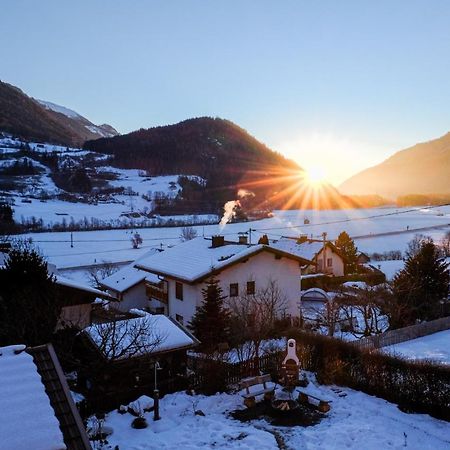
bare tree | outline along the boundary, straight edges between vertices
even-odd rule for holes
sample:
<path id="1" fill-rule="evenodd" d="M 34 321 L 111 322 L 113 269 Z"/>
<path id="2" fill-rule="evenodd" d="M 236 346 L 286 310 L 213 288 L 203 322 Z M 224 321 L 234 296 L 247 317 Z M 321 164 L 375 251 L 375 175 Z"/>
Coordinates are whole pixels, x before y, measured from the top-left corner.
<path id="1" fill-rule="evenodd" d="M 137 318 L 125 320 L 114 320 L 110 322 L 100 323 L 93 324 L 88 330 L 89 336 L 104 357 L 109 362 L 131 358 L 138 355 L 149 354 L 153 352 L 166 340 L 167 336 L 156 327 L 155 318 L 148 314 Z"/>
<path id="2" fill-rule="evenodd" d="M 407 250 L 406 251 L 406 256 L 408 257 L 412 257 L 416 255 L 421 250 L 422 246 L 425 242 L 432 242 L 432 237 L 421 234 L 415 234 L 412 240 L 408 242 Z"/>
<path id="3" fill-rule="evenodd" d="M 265 287 L 257 290 L 253 295 L 243 291 L 239 296 L 227 298 L 227 306 L 232 313 L 232 334 L 238 357 L 241 360 L 260 357 L 261 342 L 269 338 L 273 329 L 276 319 L 283 317 L 285 315 L 287 307 L 287 298 L 280 289 L 276 280 L 269 280 Z"/>
<path id="4" fill-rule="evenodd" d="M 192 227 L 187 226 L 183 227 L 180 234 L 180 238 L 183 242 L 191 240 L 197 237 L 197 230 L 196 230 Z"/>
<path id="5" fill-rule="evenodd" d="M 314 308 L 314 311 L 310 311 L 305 314 L 302 310 L 302 318 L 309 323 L 315 323 L 319 327 L 325 327 L 329 336 L 334 336 L 336 329 L 336 325 L 338 324 L 340 317 L 341 305 L 336 299 L 330 298 L 325 301 L 321 307 Z"/>
<path id="6" fill-rule="evenodd" d="M 119 270 L 113 263 L 107 261 L 103 261 L 100 265 L 91 266 L 88 271 L 87 277 L 88 275 L 89 282 L 92 286 L 98 289 L 102 287 L 101 281 Z"/>
<path id="7" fill-rule="evenodd" d="M 386 330 L 388 326 L 388 318 L 385 312 L 385 308 L 391 295 L 387 289 L 383 287 L 366 287 L 358 288 L 353 294 L 349 294 L 339 297 L 336 301 L 339 305 L 341 322 L 347 323 L 347 328 L 350 333 L 359 338 L 379 334 Z"/>
<path id="8" fill-rule="evenodd" d="M 448 231 L 442 239 L 441 244 L 440 246 L 444 257 L 450 257 L 450 231 Z"/>

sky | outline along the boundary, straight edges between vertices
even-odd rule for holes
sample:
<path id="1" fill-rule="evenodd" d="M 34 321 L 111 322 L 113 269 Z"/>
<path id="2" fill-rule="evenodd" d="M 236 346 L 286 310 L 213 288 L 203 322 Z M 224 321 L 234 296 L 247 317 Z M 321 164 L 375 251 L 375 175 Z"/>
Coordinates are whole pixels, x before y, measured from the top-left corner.
<path id="1" fill-rule="evenodd" d="M 18 86 L 30 96 L 70 107 L 96 123 L 110 123 L 122 134 L 137 129 L 173 123 L 192 117 L 213 116 L 232 120 L 267 145 L 293 159 L 308 170 L 322 169 L 332 183 L 338 184 L 361 169 L 379 163 L 397 150 L 441 136 L 450 130 L 450 2 L 446 0 L 329 0 L 228 0 L 224 1 L 204 0 L 76 0 L 0 0 L 0 79 Z"/>

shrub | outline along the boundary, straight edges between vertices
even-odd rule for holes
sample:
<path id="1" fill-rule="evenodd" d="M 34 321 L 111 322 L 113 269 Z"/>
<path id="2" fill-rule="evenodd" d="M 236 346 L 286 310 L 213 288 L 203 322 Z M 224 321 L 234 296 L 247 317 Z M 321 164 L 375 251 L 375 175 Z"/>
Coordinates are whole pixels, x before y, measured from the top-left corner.
<path id="1" fill-rule="evenodd" d="M 298 355 L 304 369 L 316 372 L 318 381 L 325 384 L 335 384 L 347 386 L 385 399 L 398 404 L 400 408 L 408 411 L 423 412 L 442 419 L 450 420 L 450 367 L 426 361 L 408 361 L 378 352 L 362 350 L 350 343 L 320 335 L 295 330 L 289 335 L 297 340 Z"/>

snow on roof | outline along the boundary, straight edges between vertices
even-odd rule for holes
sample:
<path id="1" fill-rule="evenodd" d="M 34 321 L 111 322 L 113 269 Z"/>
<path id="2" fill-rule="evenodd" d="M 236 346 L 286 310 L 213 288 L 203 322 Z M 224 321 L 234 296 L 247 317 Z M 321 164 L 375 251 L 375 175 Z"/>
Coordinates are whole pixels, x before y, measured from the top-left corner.
<path id="1" fill-rule="evenodd" d="M 94 294 L 100 297 L 110 297 L 107 293 L 94 288 L 85 283 L 78 281 L 72 280 L 64 277 L 58 274 L 55 274 L 55 280 L 57 284 L 68 287 L 81 290 L 87 292 Z"/>
<path id="2" fill-rule="evenodd" d="M 269 244 L 274 248 L 290 253 L 309 260 L 313 260 L 316 255 L 322 250 L 323 246 L 323 242 L 315 241 L 308 241 L 298 244 L 296 240 L 289 238 L 282 238 L 276 242 Z"/>
<path id="3" fill-rule="evenodd" d="M 397 273 L 404 268 L 405 262 L 404 260 L 388 260 L 384 261 L 375 261 L 367 265 L 370 267 L 374 267 L 384 273 L 386 277 L 387 281 L 391 281 Z"/>
<path id="4" fill-rule="evenodd" d="M 132 356 L 141 356 L 147 354 L 151 354 L 165 352 L 172 350 L 192 347 L 198 343 L 195 338 L 190 335 L 178 325 L 165 315 L 152 315 L 143 311 L 135 310 L 131 311 L 142 315 L 136 318 L 118 321 L 111 325 L 111 323 L 105 323 L 93 325 L 85 329 L 92 341 L 106 358 L 113 359 L 123 359 Z M 141 329 L 143 331 L 137 335 L 136 330 Z"/>
<path id="5" fill-rule="evenodd" d="M 226 243 L 222 246 L 213 248 L 211 240 L 199 237 L 178 245 L 163 252 L 146 258 L 142 258 L 135 266 L 152 272 L 184 280 L 188 282 L 194 282 L 206 276 L 215 270 L 219 270 L 248 256 L 258 253 L 263 250 L 270 250 L 270 246 L 260 245 L 247 245 L 235 243 Z M 291 257 L 297 258 L 297 255 L 290 254 Z M 280 251 L 286 253 L 285 249 Z"/>
<path id="6" fill-rule="evenodd" d="M 139 283 L 145 280 L 151 282 L 158 283 L 160 280 L 158 276 L 141 269 L 137 268 L 134 263 L 121 269 L 110 276 L 106 278 L 101 281 L 102 285 L 108 288 L 121 293 L 124 292 Z"/>
<path id="7" fill-rule="evenodd" d="M 58 421 L 52 408 L 36 366 L 31 355 L 24 352 L 25 346 L 21 345 L 14 345 L 0 348 L 0 409 L 3 413 L 0 425 L 1 448 L 19 450 L 60 450 L 66 448 Z"/>

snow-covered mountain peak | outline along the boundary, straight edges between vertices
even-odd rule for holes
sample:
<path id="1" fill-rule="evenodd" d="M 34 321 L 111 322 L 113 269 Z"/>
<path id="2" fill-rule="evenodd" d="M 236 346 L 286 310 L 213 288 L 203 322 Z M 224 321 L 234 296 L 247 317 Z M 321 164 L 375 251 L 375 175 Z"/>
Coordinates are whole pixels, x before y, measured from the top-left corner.
<path id="1" fill-rule="evenodd" d="M 38 99 L 37 102 L 45 108 L 45 109 L 60 113 L 70 118 L 76 118 L 81 117 L 79 114 L 72 110 L 63 106 L 50 102 Z"/>

